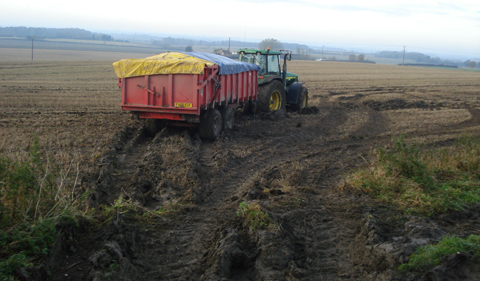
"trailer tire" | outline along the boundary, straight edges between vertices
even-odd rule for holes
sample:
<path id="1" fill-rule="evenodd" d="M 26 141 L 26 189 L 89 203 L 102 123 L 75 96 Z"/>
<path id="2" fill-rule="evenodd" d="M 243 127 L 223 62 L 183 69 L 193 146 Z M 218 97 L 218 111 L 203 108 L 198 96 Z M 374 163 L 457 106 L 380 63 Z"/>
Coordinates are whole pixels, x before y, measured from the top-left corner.
<path id="1" fill-rule="evenodd" d="M 218 109 L 210 109 L 205 112 L 203 112 L 200 118 L 200 122 L 199 133 L 200 137 L 204 140 L 213 141 L 217 139 L 220 134 L 222 130 L 222 117 Z"/>
<path id="2" fill-rule="evenodd" d="M 145 119 L 144 124 L 144 129 L 146 133 L 146 135 L 150 137 L 154 137 L 156 134 L 158 132 L 166 126 L 166 122 L 164 120 L 148 118 L 149 119 Z"/>
<path id="3" fill-rule="evenodd" d="M 230 130 L 233 128 L 234 124 L 234 109 L 231 107 L 227 107 L 229 106 L 221 108 L 220 112 L 222 117 L 223 126 L 223 130 Z"/>
<path id="4" fill-rule="evenodd" d="M 257 104 L 257 110 L 264 112 L 271 112 L 279 110 L 285 109 L 286 99 L 286 95 L 285 90 L 282 83 L 277 80 L 275 80 L 267 84 L 264 84 L 258 87 Z"/>
<path id="5" fill-rule="evenodd" d="M 307 88 L 302 86 L 300 89 L 297 100 L 297 103 L 295 104 L 290 105 L 290 108 L 294 111 L 299 111 L 307 107 L 308 105 L 308 90 Z"/>
<path id="6" fill-rule="evenodd" d="M 247 115 L 253 114 L 253 109 L 254 111 L 253 106 L 254 106 L 253 101 L 246 101 L 245 103 L 244 101 L 243 108 L 243 113 Z"/>

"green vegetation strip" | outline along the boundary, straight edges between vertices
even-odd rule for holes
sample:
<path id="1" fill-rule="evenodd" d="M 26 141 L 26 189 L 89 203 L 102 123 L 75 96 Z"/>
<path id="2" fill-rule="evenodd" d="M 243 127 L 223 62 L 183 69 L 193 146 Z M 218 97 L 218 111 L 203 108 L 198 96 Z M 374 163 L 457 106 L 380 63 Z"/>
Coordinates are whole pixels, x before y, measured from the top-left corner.
<path id="1" fill-rule="evenodd" d="M 454 211 L 463 210 L 480 202 L 480 137 L 466 136 L 458 139 L 453 146 L 447 148 L 439 149 L 418 144 L 407 144 L 403 138 L 395 138 L 393 147 L 386 149 L 376 149 L 376 157 L 368 167 L 353 174 L 347 178 L 346 185 L 373 195 L 382 202 L 396 204 L 408 212 L 429 216 Z"/>
<path id="2" fill-rule="evenodd" d="M 0 158 L 0 280 L 14 280 L 15 271 L 20 268 L 32 266 L 35 262 L 40 260 L 47 255 L 55 240 L 56 234 L 56 225 L 59 221 L 72 220 L 72 214 L 76 214 L 80 205 L 85 199 L 86 195 L 76 198 L 67 183 L 74 181 L 60 175 L 60 169 L 54 165 L 41 154 L 39 143 L 36 139 L 32 145 L 25 161 L 15 161 L 5 158 Z"/>
<path id="3" fill-rule="evenodd" d="M 50 246 L 54 243 L 56 234 L 55 221 L 56 220 L 51 219 L 33 224 L 25 223 L 20 224 L 8 231 L 0 231 L 0 251 L 1 255 L 0 264 L 0 280 L 10 280 L 15 270 L 19 268 L 32 266 L 33 265 L 32 261 L 46 256 L 49 252 Z"/>
<path id="4" fill-rule="evenodd" d="M 450 236 L 443 239 L 438 243 L 434 245 L 429 245 L 418 248 L 410 258 L 409 262 L 401 265 L 399 269 L 405 271 L 420 270 L 425 271 L 433 269 L 437 265 L 441 264 L 441 260 L 444 256 L 460 252 L 464 252 L 473 253 L 477 258 L 480 254 L 480 236 L 476 235 L 471 235 L 464 239 L 457 237 Z"/>

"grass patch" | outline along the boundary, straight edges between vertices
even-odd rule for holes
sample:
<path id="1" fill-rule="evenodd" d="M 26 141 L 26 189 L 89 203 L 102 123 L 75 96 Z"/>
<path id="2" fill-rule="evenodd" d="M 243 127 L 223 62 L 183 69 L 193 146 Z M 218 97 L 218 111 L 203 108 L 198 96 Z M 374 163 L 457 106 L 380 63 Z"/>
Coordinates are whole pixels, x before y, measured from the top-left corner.
<path id="1" fill-rule="evenodd" d="M 54 219 L 50 219 L 32 224 L 28 223 L 23 223 L 18 225 L 9 231 L 0 231 L 0 261 L 0 280 L 12 280 L 13 273 L 19 268 L 32 266 L 34 261 L 46 256 L 49 253 L 50 247 L 54 243 L 56 234 L 55 221 Z"/>
<path id="2" fill-rule="evenodd" d="M 253 231 L 261 229 L 274 230 L 278 230 L 278 227 L 270 217 L 268 213 L 264 212 L 261 207 L 257 202 L 247 203 L 241 202 L 237 211 L 237 215 L 244 219 L 244 226 Z"/>
<path id="3" fill-rule="evenodd" d="M 403 138 L 396 138 L 392 147 L 388 149 L 376 149 L 375 157 L 370 166 L 349 176 L 346 181 L 346 185 L 371 194 L 382 202 L 396 204 L 408 212 L 430 216 L 436 214 L 462 210 L 480 202 L 480 137 L 465 136 L 460 138 L 450 148 L 437 149 L 414 143 L 408 145 Z"/>
<path id="4" fill-rule="evenodd" d="M 441 263 L 442 257 L 451 254 L 459 252 L 474 252 L 474 255 L 478 257 L 480 254 L 480 236 L 476 235 L 471 235 L 464 239 L 457 237 L 451 236 L 443 238 L 440 242 L 434 245 L 428 245 L 423 247 L 419 247 L 410 258 L 409 262 L 400 266 L 399 269 L 406 271 L 427 271 L 432 269 Z"/>
<path id="5" fill-rule="evenodd" d="M 7 158 L 0 158 L 0 280 L 16 280 L 13 276 L 17 269 L 30 266 L 47 255 L 55 240 L 57 222 L 64 219 L 72 219 L 74 215 L 78 213 L 79 207 L 87 196 L 74 196 L 73 192 L 76 181 L 68 178 L 67 174 L 51 163 L 41 152 L 37 139 L 30 148 L 27 159 L 23 161 L 13 161 Z"/>
<path id="6" fill-rule="evenodd" d="M 112 205 L 108 206 L 103 205 L 99 207 L 101 208 L 102 214 L 106 219 L 105 222 L 120 214 L 136 219 L 140 222 L 149 223 L 153 223 L 152 219 L 164 216 L 168 214 L 174 214 L 178 212 L 178 205 L 174 205 L 172 204 L 166 207 L 162 207 L 155 211 L 147 209 L 139 204 L 132 200 L 125 200 L 120 197 Z"/>

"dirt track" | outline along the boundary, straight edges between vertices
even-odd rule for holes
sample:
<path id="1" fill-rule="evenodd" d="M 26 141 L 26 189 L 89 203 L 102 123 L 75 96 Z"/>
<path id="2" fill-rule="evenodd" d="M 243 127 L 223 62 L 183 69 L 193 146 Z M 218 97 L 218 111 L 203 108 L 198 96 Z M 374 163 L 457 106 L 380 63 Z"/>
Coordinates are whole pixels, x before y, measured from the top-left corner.
<path id="1" fill-rule="evenodd" d="M 70 280 L 92 279 L 95 275 L 119 280 L 373 280 L 403 278 L 392 271 L 411 254 L 413 241 L 407 235 L 414 235 L 403 225 L 409 223 L 422 230 L 427 239 L 419 244 L 434 240 L 444 233 L 436 223 L 416 222 L 417 218 L 404 217 L 392 207 L 382 206 L 361 194 L 353 194 L 342 191 L 342 178 L 350 169 L 361 166 L 374 147 L 390 142 L 391 135 L 387 133 L 385 118 L 375 110 L 359 103 L 351 110 L 340 104 L 324 103 L 325 98 L 318 98 L 311 102 L 317 104 L 320 113 L 308 115 L 289 113 L 285 116 L 266 116 L 254 122 L 252 116 L 238 115 L 236 127 L 214 143 L 202 142 L 193 131 L 168 128 L 151 138 L 147 137 L 140 123 L 118 138 L 115 150 L 103 160 L 111 165 L 103 169 L 98 189 L 99 199 L 110 205 L 121 195 L 126 200 L 132 200 L 149 210 L 172 209 L 172 213 L 160 217 L 146 226 L 118 214 L 110 226 L 93 234 L 88 242 L 92 247 L 82 248 L 81 253 L 84 259 L 68 270 L 69 259 L 57 266 L 53 280 L 63 280 L 63 275 L 76 276 Z M 278 231 L 249 231 L 236 212 L 241 202 L 255 200 L 268 212 L 279 227 Z M 400 236 L 411 240 L 392 252 L 378 253 L 366 248 L 394 242 Z M 434 130 L 421 133 L 434 134 L 441 139 L 450 131 L 444 129 L 440 132 Z M 119 268 L 113 271 L 107 270 L 113 259 L 119 261 Z M 465 122 L 452 126 L 456 130 L 468 128 L 472 123 Z M 381 227 L 371 223 L 370 217 L 381 218 Z M 76 271 L 86 266 L 88 270 Z"/>
<path id="2" fill-rule="evenodd" d="M 108 146 L 101 142 L 92 150 L 105 152 L 95 163 L 95 173 L 86 173 L 82 180 L 82 189 L 93 188 L 92 203 L 100 209 L 117 204 L 120 198 L 151 214 L 148 219 L 131 217 L 120 211 L 100 227 L 95 227 L 86 222 L 74 227 L 67 225 L 61 229 L 65 232 L 47 263 L 51 273 L 47 280 L 373 280 L 417 280 L 418 275 L 403 275 L 395 270 L 420 245 L 434 242 L 448 233 L 479 234 L 480 222 L 475 210 L 431 219 L 424 219 L 405 215 L 394 207 L 381 205 L 367 196 L 344 189 L 343 180 L 345 175 L 366 163 L 375 147 L 386 145 L 399 133 L 408 133 L 410 138 L 438 145 L 447 145 L 462 132 L 477 134 L 479 130 L 479 86 L 476 74 L 465 75 L 452 71 L 405 69 L 389 66 L 370 66 L 359 72 L 356 63 L 342 73 L 340 69 L 318 70 L 318 64 L 293 62 L 292 71 L 300 74 L 309 89 L 311 110 L 303 114 L 291 113 L 267 116 L 236 115 L 236 126 L 214 143 L 201 141 L 195 131 L 167 128 L 153 136 L 148 136 L 140 122 L 128 122 L 123 114 L 113 113 L 118 121 L 108 131 Z M 279 227 L 275 230 L 250 230 L 236 213 L 240 202 L 258 202 Z M 433 273 L 451 280 L 478 276 L 478 272 L 467 274 L 465 268 L 471 268 L 469 258 L 451 257 L 461 260 L 443 273 Z M 6 129 L 13 130 L 10 122 L 15 114 L 6 113 L 2 116 Z M 80 120 L 94 120 L 97 113 L 88 111 Z M 426 73 L 423 81 L 410 76 L 421 71 Z M 393 72 L 394 81 L 384 77 L 387 69 Z M 105 127 L 94 128 L 93 132 L 101 132 Z M 449 80 L 450 73 L 457 75 Z"/>

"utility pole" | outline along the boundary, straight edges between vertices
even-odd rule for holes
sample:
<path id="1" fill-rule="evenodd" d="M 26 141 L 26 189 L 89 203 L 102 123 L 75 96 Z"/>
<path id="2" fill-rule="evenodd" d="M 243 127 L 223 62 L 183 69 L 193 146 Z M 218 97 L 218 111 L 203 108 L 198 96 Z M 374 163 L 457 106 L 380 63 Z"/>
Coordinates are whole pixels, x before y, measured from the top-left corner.
<path id="1" fill-rule="evenodd" d="M 404 66 L 405 54 L 405 50 L 406 46 L 404 46 L 403 55 L 403 59 L 402 66 Z"/>
<path id="2" fill-rule="evenodd" d="M 31 60 L 33 60 L 33 40 L 34 42 L 33 37 L 32 35 L 32 49 L 31 56 Z"/>

